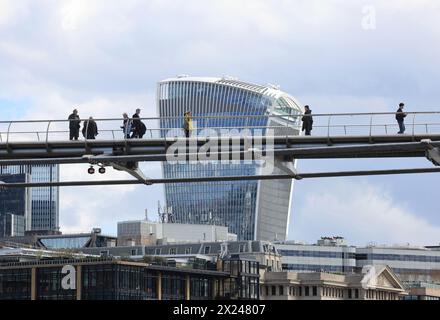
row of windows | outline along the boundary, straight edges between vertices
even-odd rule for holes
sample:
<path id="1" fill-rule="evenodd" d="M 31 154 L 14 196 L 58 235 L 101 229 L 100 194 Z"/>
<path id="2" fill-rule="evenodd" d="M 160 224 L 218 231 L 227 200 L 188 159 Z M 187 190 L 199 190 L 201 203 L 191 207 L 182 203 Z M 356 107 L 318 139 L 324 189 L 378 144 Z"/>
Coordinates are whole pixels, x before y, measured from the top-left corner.
<path id="1" fill-rule="evenodd" d="M 272 103 L 270 99 L 249 91 L 222 85 L 211 83 L 187 82 L 173 82 L 160 85 L 162 93 L 159 102 L 159 109 L 161 117 L 166 116 L 182 116 L 186 110 L 191 110 L 194 116 L 206 114 L 223 116 L 232 113 L 245 115 L 256 114 L 263 114 Z M 236 120 L 235 119 L 210 119 L 209 127 L 214 127 L 224 125 L 225 120 Z M 179 127 L 180 122 L 172 124 L 168 121 L 162 127 L 174 128 Z"/>
<path id="2" fill-rule="evenodd" d="M 279 296 L 288 295 L 302 297 L 318 296 L 318 286 L 287 286 L 279 285 L 277 286 L 273 285 L 271 286 L 265 286 L 264 288 L 266 296 Z M 344 289 L 337 288 L 333 287 L 322 287 L 321 295 L 326 297 L 343 298 L 344 296 Z M 359 297 L 359 290 L 354 288 L 354 294 L 351 289 L 346 289 L 348 298 L 351 299 L 353 298 L 358 299 Z"/>
<path id="3" fill-rule="evenodd" d="M 280 249 L 279 251 L 282 256 L 286 256 L 307 257 L 328 258 L 350 259 L 355 259 L 355 253 L 347 252 L 322 251 L 300 250 L 286 250 Z"/>
<path id="4" fill-rule="evenodd" d="M 277 285 L 279 286 L 271 285 L 272 286 L 266 285 L 263 290 L 264 290 L 266 296 L 282 296 L 286 295 L 302 297 L 315 297 L 319 295 L 323 297 L 339 298 L 358 299 L 360 298 L 360 290 L 356 288 L 354 289 L 349 288 L 345 289 L 333 287 L 326 286 L 322 287 L 312 286 L 289 286 Z M 399 299 L 397 293 L 392 293 L 379 290 L 367 290 L 366 295 L 366 299 L 393 300 Z"/>
<path id="5" fill-rule="evenodd" d="M 348 272 L 353 272 L 355 268 L 354 266 L 343 266 L 323 265 L 301 264 L 283 264 L 282 266 L 283 270 L 300 271 L 326 272 L 335 272 L 339 273 Z"/>
<path id="6" fill-rule="evenodd" d="M 29 300 L 31 297 L 31 269 L 14 269 L 10 270 L 0 270 L 0 300 Z"/>
<path id="7" fill-rule="evenodd" d="M 440 255 L 435 256 L 421 255 L 412 255 L 390 254 L 380 254 L 374 253 L 372 254 L 356 254 L 356 259 L 359 260 L 380 260 L 401 261 L 424 262 L 433 262 L 440 263 Z"/>

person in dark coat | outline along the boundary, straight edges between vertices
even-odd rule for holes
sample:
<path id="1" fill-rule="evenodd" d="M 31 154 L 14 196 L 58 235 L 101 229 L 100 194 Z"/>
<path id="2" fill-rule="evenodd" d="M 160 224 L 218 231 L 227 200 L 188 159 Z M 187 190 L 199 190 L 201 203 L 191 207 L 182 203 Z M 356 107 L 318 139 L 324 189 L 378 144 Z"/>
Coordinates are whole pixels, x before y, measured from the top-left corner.
<path id="1" fill-rule="evenodd" d="M 144 123 L 140 120 L 140 109 L 136 109 L 136 113 L 132 116 L 133 120 L 132 121 L 132 129 L 133 133 L 131 137 L 132 138 L 142 138 L 143 136 L 146 132 L 146 127 Z"/>
<path id="2" fill-rule="evenodd" d="M 89 119 L 85 121 L 84 120 L 82 132 L 83 136 L 87 139 L 95 139 L 95 138 L 98 134 L 98 130 L 96 122 L 93 119 L 93 117 L 89 117 Z"/>
<path id="3" fill-rule="evenodd" d="M 311 115 L 312 111 L 310 109 L 308 105 L 306 105 L 305 108 L 305 114 L 302 118 L 303 125 L 302 126 L 302 131 L 305 131 L 305 135 L 310 136 L 311 134 L 312 127 L 313 123 L 313 119 Z"/>
<path id="4" fill-rule="evenodd" d="M 70 114 L 68 118 L 69 122 L 69 129 L 70 133 L 69 138 L 71 140 L 78 140 L 79 137 L 80 121 L 81 123 L 80 118 L 78 114 L 78 110 L 76 109 L 74 109 L 71 115 Z"/>
<path id="5" fill-rule="evenodd" d="M 403 134 L 405 131 L 404 119 L 407 115 L 407 114 L 403 112 L 404 104 L 405 103 L 400 103 L 395 117 L 397 121 L 399 126 L 399 130 L 398 134 Z"/>

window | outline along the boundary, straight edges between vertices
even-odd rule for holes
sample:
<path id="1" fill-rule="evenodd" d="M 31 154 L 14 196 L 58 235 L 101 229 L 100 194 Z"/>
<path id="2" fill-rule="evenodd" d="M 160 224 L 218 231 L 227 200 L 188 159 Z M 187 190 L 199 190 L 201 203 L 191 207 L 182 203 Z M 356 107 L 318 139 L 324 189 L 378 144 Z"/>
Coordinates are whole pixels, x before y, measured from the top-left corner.
<path id="1" fill-rule="evenodd" d="M 315 286 L 312 287 L 313 292 L 313 296 L 317 296 L 317 287 Z"/>
<path id="2" fill-rule="evenodd" d="M 204 249 L 204 254 L 209 254 L 210 252 L 210 246 L 205 246 Z"/>
<path id="3" fill-rule="evenodd" d="M 305 296 L 309 296 L 309 288 L 307 285 L 305 288 Z"/>
<path id="4" fill-rule="evenodd" d="M 355 289 L 355 299 L 358 299 L 359 297 L 359 289 Z"/>
<path id="5" fill-rule="evenodd" d="M 348 289 L 348 299 L 352 299 L 352 290 L 350 289 Z"/>
<path id="6" fill-rule="evenodd" d="M 155 251 L 155 255 L 160 255 L 161 253 L 161 248 L 156 248 Z"/>
<path id="7" fill-rule="evenodd" d="M 268 296 L 269 296 L 269 286 L 265 286 L 265 295 Z"/>
<path id="8" fill-rule="evenodd" d="M 131 254 L 132 256 L 137 255 L 137 250 L 136 249 L 132 249 L 131 252 Z"/>
<path id="9" fill-rule="evenodd" d="M 272 286 L 271 289 L 271 293 L 274 297 L 276 294 L 276 286 Z"/>
<path id="10" fill-rule="evenodd" d="M 302 296 L 302 287 L 300 287 L 302 286 L 298 287 L 298 296 Z"/>
<path id="11" fill-rule="evenodd" d="M 185 249 L 185 254 L 191 254 L 192 248 L 190 247 L 186 248 Z"/>
<path id="12" fill-rule="evenodd" d="M 284 295 L 284 287 L 280 285 L 279 288 L 279 294 L 280 296 Z"/>
<path id="13" fill-rule="evenodd" d="M 245 252 L 245 244 L 240 244 L 239 247 L 239 251 L 240 253 Z"/>
<path id="14" fill-rule="evenodd" d="M 169 251 L 170 256 L 171 255 L 175 255 L 177 251 L 177 249 L 175 248 L 170 248 Z"/>

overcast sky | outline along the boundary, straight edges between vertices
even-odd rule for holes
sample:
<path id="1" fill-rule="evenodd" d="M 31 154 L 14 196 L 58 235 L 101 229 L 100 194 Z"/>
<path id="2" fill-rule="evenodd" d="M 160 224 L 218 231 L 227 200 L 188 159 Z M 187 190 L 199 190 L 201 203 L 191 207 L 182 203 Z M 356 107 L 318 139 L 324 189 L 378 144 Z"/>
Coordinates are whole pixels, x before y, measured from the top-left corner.
<path id="1" fill-rule="evenodd" d="M 220 0 L 216 1 L 196 0 L 125 0 L 51 0 L 28 1 L 0 0 L 0 119 L 23 119 L 66 118 L 75 105 L 82 116 L 117 117 L 124 111 L 131 113 L 138 107 L 142 107 L 144 116 L 156 116 L 155 93 L 157 81 L 180 74 L 199 76 L 233 76 L 245 81 L 277 84 L 304 104 L 310 104 L 314 113 L 395 111 L 398 103 L 404 100 L 408 111 L 439 110 L 440 56 L 440 2 L 425 0 L 350 1 L 336 0 Z M 311 242 L 324 235 L 344 235 L 351 244 L 388 243 L 436 244 L 440 242 L 440 212 L 437 198 L 439 174 L 401 176 L 321 179 L 295 182 L 289 239 Z M 61 189 L 60 219 L 62 232 L 88 231 L 93 227 L 102 227 L 104 232 L 115 234 L 117 221 L 142 218 L 147 208 L 152 219 L 156 217 L 158 200 L 163 203 L 163 186 L 68 188 Z M 299 161 L 299 171 L 320 171 L 400 167 L 430 167 L 430 163 L 423 159 Z M 61 180 L 91 179 L 86 174 L 86 166 L 61 166 Z M 149 163 L 142 166 L 149 176 L 160 178 L 160 164 Z M 126 178 L 125 173 L 111 172 L 105 178 Z"/>

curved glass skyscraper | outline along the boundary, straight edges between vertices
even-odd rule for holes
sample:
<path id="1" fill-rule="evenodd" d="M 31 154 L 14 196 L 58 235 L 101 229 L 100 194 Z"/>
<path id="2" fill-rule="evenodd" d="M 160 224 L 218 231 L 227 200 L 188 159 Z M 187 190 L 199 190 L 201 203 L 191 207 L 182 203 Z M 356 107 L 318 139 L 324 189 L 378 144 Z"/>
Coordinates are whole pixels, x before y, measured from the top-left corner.
<path id="1" fill-rule="evenodd" d="M 239 240 L 285 240 L 288 228 L 292 186 L 293 180 L 274 180 L 272 181 L 238 181 L 206 182 L 183 184 L 165 184 L 165 195 L 167 206 L 171 207 L 176 222 L 227 225 L 230 232 L 237 234 Z M 216 127 L 241 129 L 248 126 L 252 131 L 259 130 L 264 134 L 267 126 L 273 126 L 280 122 L 289 129 L 289 134 L 299 134 L 298 126 L 299 116 L 302 112 L 300 105 L 293 97 L 271 86 L 262 86 L 224 78 L 204 78 L 184 76 L 160 81 L 157 90 L 157 104 L 159 117 L 183 117 L 184 112 L 188 110 L 192 112 L 193 117 L 218 116 L 218 118 L 202 119 L 195 119 L 196 126 L 195 130 Z M 249 175 L 258 174 L 259 166 L 253 161 L 249 163 L 242 162 L 237 164 L 217 162 L 175 164 L 163 163 L 164 178 L 205 177 L 216 176 Z M 182 118 L 180 119 L 162 119 L 160 125 L 162 129 L 182 128 Z M 269 115 L 281 115 L 283 119 L 266 117 Z M 279 173 L 275 167 L 274 174 Z"/>

